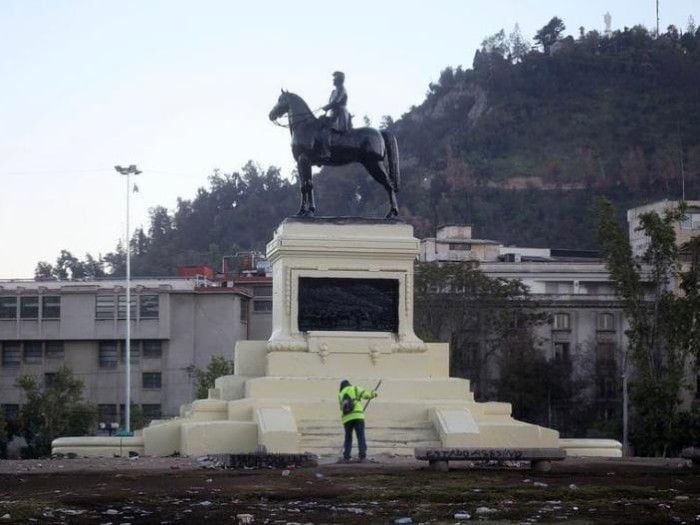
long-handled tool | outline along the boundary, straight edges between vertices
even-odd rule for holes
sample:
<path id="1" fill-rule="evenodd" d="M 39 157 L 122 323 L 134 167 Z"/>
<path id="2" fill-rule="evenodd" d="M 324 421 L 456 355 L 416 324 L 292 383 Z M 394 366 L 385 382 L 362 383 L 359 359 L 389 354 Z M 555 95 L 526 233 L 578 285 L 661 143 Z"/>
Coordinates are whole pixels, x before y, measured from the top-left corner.
<path id="1" fill-rule="evenodd" d="M 375 389 L 372 391 L 377 392 L 382 383 L 382 379 L 380 379 L 375 388 Z M 363 408 L 363 412 L 366 411 L 367 408 L 372 398 L 369 398 Z"/>

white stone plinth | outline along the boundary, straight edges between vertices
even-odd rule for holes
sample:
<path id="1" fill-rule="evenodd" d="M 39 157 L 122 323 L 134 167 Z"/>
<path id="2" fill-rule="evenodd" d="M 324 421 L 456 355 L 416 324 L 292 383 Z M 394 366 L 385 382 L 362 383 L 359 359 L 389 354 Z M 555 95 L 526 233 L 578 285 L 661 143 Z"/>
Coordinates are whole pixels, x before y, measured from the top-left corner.
<path id="1" fill-rule="evenodd" d="M 419 241 L 414 237 L 411 225 L 393 221 L 352 218 L 305 219 L 301 218 L 288 218 L 279 226 L 267 248 L 267 256 L 272 265 L 273 289 L 272 335 L 268 343 L 269 351 L 302 351 L 318 353 L 323 357 L 333 353 L 361 353 L 375 356 L 397 352 L 425 352 L 426 346 L 413 332 L 413 281 L 414 263 L 419 250 Z M 380 279 L 395 279 L 399 282 L 398 334 L 334 331 L 301 333 L 298 326 L 299 302 L 299 279 L 304 277 Z"/>
<path id="2" fill-rule="evenodd" d="M 273 332 L 269 341 L 239 341 L 234 356 L 236 375 L 218 378 L 207 399 L 182 407 L 180 418 L 152 423 L 139 438 L 129 441 L 99 438 L 64 438 L 54 441 L 54 450 L 96 456 L 135 451 L 149 455 L 197 455 L 217 453 L 251 453 L 264 447 L 268 452 L 337 454 L 344 438 L 337 397 L 340 380 L 344 378 L 365 388 L 374 388 L 381 378 L 379 395 L 367 410 L 367 435 L 370 454 L 383 453 L 413 455 L 415 447 L 557 448 L 564 445 L 556 431 L 512 419 L 510 403 L 475 403 L 467 379 L 449 378 L 449 349 L 447 343 L 423 343 L 413 332 L 413 271 L 419 244 L 410 226 L 396 221 L 339 218 L 331 219 L 287 219 L 279 226 L 267 250 L 273 273 Z M 298 324 L 299 278 L 395 279 L 398 284 L 398 328 L 396 332 L 300 331 Z M 574 440 L 564 442 L 571 455 L 618 455 L 619 443 Z"/>

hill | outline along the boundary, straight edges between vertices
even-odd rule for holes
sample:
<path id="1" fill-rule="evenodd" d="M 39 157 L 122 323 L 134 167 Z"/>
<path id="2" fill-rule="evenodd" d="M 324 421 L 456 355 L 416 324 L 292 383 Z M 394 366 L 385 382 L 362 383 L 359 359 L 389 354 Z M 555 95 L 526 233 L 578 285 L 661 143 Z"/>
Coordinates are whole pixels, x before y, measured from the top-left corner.
<path id="1" fill-rule="evenodd" d="M 473 223 L 478 236 L 521 245 L 581 248 L 596 248 L 592 203 L 599 194 L 608 197 L 621 209 L 666 197 L 680 197 L 683 179 L 687 198 L 700 196 L 700 32 L 691 26 L 683 34 L 672 26 L 657 38 L 640 25 L 605 35 L 581 30 L 579 36 L 562 38 L 563 22 L 555 17 L 535 35 L 539 48 L 532 48 L 517 30 L 507 36 L 503 31 L 485 39 L 470 68 L 446 68 L 429 90 L 424 101 L 394 122 L 386 117 L 382 125 L 397 134 L 401 151 L 402 169 L 401 214 L 415 226 L 417 236 L 430 236 L 441 222 Z M 220 255 L 239 249 L 262 249 L 279 221 L 296 210 L 298 188 L 273 168 L 264 170 L 250 163 L 237 173 L 212 175 L 209 188 L 201 188 L 193 200 L 180 200 L 173 215 L 163 208 L 152 209 L 150 230 L 137 232 L 133 240 L 135 275 L 172 274 L 178 264 L 207 262 L 218 263 Z M 385 194 L 357 165 L 322 170 L 315 178 L 320 214 L 381 216 L 385 212 Z M 38 277 L 97 275 L 106 272 L 123 273 L 124 249 L 118 249 L 103 258 L 80 260 L 64 251 L 54 265 L 40 263 L 37 268 Z"/>

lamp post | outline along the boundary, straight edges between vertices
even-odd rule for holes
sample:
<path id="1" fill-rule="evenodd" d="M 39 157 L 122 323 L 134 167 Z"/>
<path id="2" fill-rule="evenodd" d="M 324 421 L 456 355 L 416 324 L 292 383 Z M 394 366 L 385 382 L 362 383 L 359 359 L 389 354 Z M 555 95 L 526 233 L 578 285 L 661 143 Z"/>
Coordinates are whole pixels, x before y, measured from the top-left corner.
<path id="1" fill-rule="evenodd" d="M 131 304 L 130 281 L 131 277 L 130 266 L 130 195 L 131 191 L 130 176 L 142 173 L 134 164 L 127 167 L 123 167 L 118 165 L 114 166 L 115 170 L 120 174 L 126 176 L 126 233 L 125 237 L 126 253 L 126 328 L 125 355 L 126 382 L 125 391 L 125 421 L 124 432 L 127 436 L 131 434 L 130 423 L 131 385 L 131 364 L 130 360 L 131 352 Z"/>

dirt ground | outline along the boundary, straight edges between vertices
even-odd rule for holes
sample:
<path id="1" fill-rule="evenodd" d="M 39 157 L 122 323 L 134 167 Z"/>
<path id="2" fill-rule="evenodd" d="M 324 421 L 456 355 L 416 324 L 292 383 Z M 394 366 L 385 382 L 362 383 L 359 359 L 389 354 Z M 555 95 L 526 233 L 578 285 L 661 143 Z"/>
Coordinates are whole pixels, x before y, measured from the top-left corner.
<path id="1" fill-rule="evenodd" d="M 311 468 L 228 470 L 206 468 L 206 463 L 182 458 L 91 459 L 14 461 L 0 461 L 0 523 L 98 523 L 103 524 L 244 523 L 244 513 L 252 516 L 255 524 L 392 523 L 404 517 L 404 523 L 453 523 L 477 521 L 484 523 L 628 523 L 632 524 L 700 523 L 700 471 L 679 460 L 568 460 L 555 464 L 550 473 L 534 473 L 523 465 L 508 468 L 458 465 L 447 473 L 432 472 L 416 461 L 382 458 L 373 463 L 342 465 L 327 463 Z"/>

